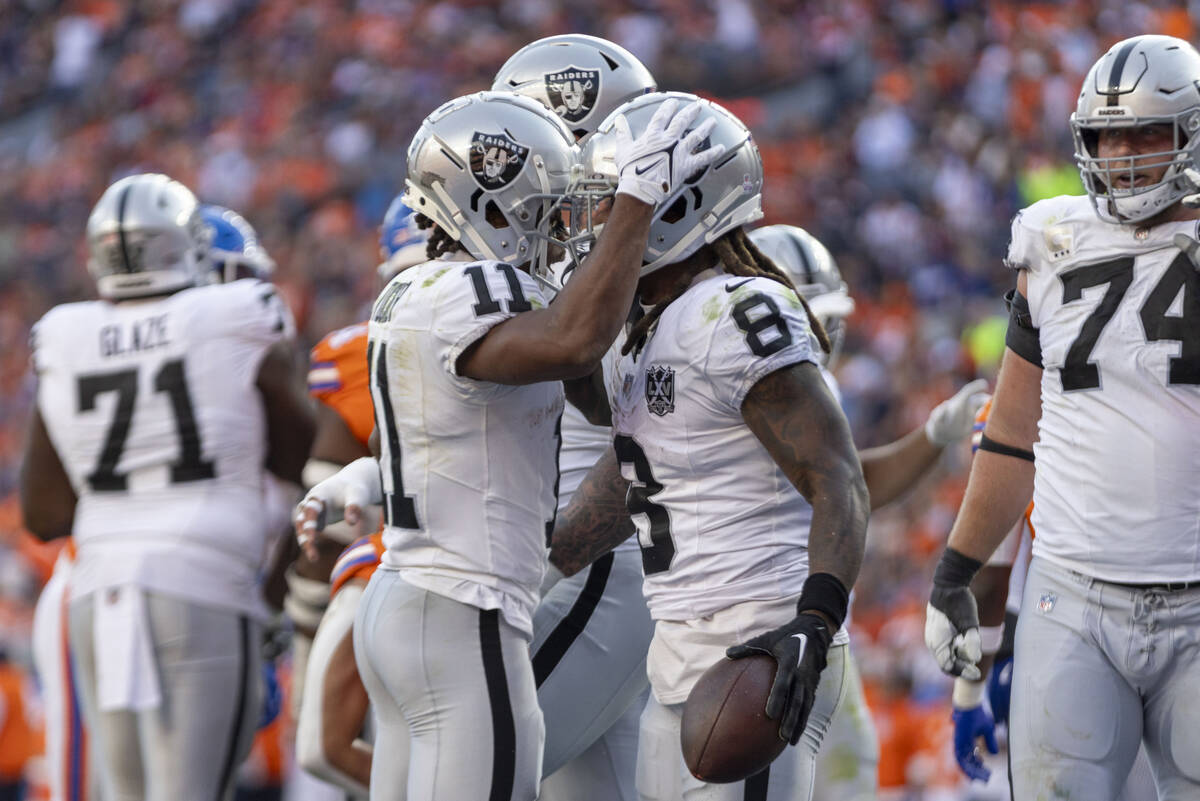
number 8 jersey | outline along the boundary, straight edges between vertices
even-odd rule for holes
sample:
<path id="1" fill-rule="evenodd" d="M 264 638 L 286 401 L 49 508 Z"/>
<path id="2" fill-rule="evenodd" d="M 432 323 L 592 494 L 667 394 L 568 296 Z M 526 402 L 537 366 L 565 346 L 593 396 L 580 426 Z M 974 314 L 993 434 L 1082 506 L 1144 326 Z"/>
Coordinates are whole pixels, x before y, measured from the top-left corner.
<path id="1" fill-rule="evenodd" d="M 628 502 L 643 551 L 644 593 L 655 620 L 694 620 L 746 601 L 769 601 L 798 596 L 808 571 L 807 539 L 813 510 L 744 422 L 740 405 L 757 380 L 792 363 L 815 362 L 816 345 L 804 310 L 794 292 L 771 279 L 720 275 L 697 281 L 665 310 L 641 350 L 632 351 L 621 360 L 609 391 L 614 409 L 615 444 L 624 477 L 631 481 Z"/>
<path id="2" fill-rule="evenodd" d="M 564 403 L 561 381 L 512 386 L 474 380 L 457 374 L 458 358 L 492 328 L 520 312 L 546 306 L 534 279 L 508 264 L 493 261 L 465 262 L 445 258 L 403 270 L 376 299 L 369 325 L 368 358 L 380 451 L 385 520 L 383 568 L 398 570 L 407 583 L 481 609 L 499 609 L 509 624 L 532 637 L 532 616 L 545 566 L 546 535 L 555 515 L 559 426 Z"/>
<path id="3" fill-rule="evenodd" d="M 52 309 L 34 327 L 32 341 L 41 417 L 78 497 L 73 530 L 80 554 L 72 579 L 72 593 L 79 597 L 100 588 L 128 584 L 201 603 L 257 613 L 257 579 L 268 542 L 263 501 L 263 466 L 266 454 L 266 432 L 263 405 L 256 384 L 260 363 L 271 345 L 294 334 L 293 319 L 271 285 L 248 279 L 232 283 L 192 288 L 156 299 L 65 304 Z"/>
<path id="4" fill-rule="evenodd" d="M 1177 232 L 1197 237 L 1196 220 L 1139 227 L 1102 222 L 1086 197 L 1063 196 L 1035 203 L 1015 217 L 1007 265 L 1026 271 L 1031 323 L 1038 331 L 1043 372 L 1032 525 L 1038 532 L 1033 553 L 1064 567 L 1104 580 L 1132 583 L 1200 580 L 1200 373 L 1200 274 L 1172 240 Z"/>

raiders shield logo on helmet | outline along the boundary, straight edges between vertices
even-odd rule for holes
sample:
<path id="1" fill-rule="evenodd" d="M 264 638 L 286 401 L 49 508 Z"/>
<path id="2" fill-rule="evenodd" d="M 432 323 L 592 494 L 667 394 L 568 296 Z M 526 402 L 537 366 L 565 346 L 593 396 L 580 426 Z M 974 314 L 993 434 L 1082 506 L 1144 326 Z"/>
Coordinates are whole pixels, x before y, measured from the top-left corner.
<path id="1" fill-rule="evenodd" d="M 579 122 L 590 114 L 598 96 L 601 71 L 569 67 L 560 71 L 548 73 L 544 76 L 548 100 L 555 113 L 566 121 L 573 123 Z"/>
<path id="2" fill-rule="evenodd" d="M 674 411 L 675 407 L 674 396 L 674 370 L 669 367 L 653 365 L 647 369 L 646 378 L 646 397 L 648 410 L 655 415 L 662 416 Z"/>
<path id="3" fill-rule="evenodd" d="M 492 191 L 498 190 L 510 184 L 520 172 L 525 163 L 529 152 L 529 148 L 514 141 L 504 134 L 487 134 L 475 132 L 472 138 L 470 165 L 472 174 L 479 186 L 485 190 Z"/>

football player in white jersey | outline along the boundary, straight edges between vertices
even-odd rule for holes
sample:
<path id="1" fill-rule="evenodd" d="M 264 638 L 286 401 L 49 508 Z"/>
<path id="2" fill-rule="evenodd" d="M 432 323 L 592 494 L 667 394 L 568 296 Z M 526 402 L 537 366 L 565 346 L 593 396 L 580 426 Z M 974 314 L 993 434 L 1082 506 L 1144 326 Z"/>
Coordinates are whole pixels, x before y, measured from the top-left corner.
<path id="1" fill-rule="evenodd" d="M 653 628 L 642 592 L 642 567 L 636 539 L 631 538 L 592 565 L 548 589 L 534 615 L 531 649 L 539 700 L 547 733 L 543 767 L 542 801 L 634 801 L 638 722 L 648 686 L 644 664 Z M 631 53 L 610 41 L 587 35 L 571 34 L 545 37 L 522 48 L 506 61 L 494 78 L 493 91 L 512 91 L 543 103 L 562 118 L 579 142 L 585 140 L 617 106 L 657 89 L 652 75 Z M 608 425 L 592 425 L 572 403 L 563 412 L 559 458 L 558 509 L 564 509 L 585 474 L 611 446 L 612 432 Z M 619 338 L 604 360 L 610 374 L 623 339 Z"/>
<path id="2" fill-rule="evenodd" d="M 641 799 L 809 799 L 812 789 L 814 756 L 842 692 L 846 635 L 840 628 L 862 556 L 869 500 L 847 422 L 821 375 L 817 353 L 830 347 L 824 331 L 784 274 L 747 239 L 743 226 L 761 217 L 762 163 L 748 129 L 725 109 L 705 101 L 702 119 L 716 122 L 708 141 L 726 146 L 725 156 L 666 200 L 651 229 L 638 290 L 649 311 L 631 330 L 609 392 L 613 405 L 615 448 L 590 472 L 556 527 L 551 559 L 569 576 L 623 539 L 632 517 L 642 549 L 645 593 L 655 626 L 647 667 L 652 691 L 641 721 L 637 786 Z M 728 651 L 731 659 L 764 652 L 779 664 L 766 714 L 780 723 L 780 737 L 803 746 L 787 750 L 768 769 L 740 783 L 708 786 L 689 774 L 680 750 L 681 708 L 696 680 Z M 611 177 L 619 146 L 606 122 L 584 147 L 585 173 Z M 653 94 L 622 107 L 634 130 L 646 125 L 665 97 Z"/>
<path id="3" fill-rule="evenodd" d="M 534 100 L 506 93 L 482 93 L 450 101 L 425 120 L 409 148 L 407 197 L 431 228 L 430 246 L 443 257 L 400 273 L 375 301 L 368 350 L 381 458 L 357 461 L 313 489 L 298 511 L 297 530 L 302 539 L 343 508 L 353 517 L 364 500 L 384 502 L 386 552 L 364 595 L 354 627 L 356 657 L 377 721 L 376 750 L 385 755 L 396 740 L 409 740 L 411 758 L 405 763 L 374 759 L 370 786 L 372 798 L 449 798 L 534 799 L 540 782 L 543 732 L 528 644 L 544 566 L 544 539 L 554 517 L 559 419 L 564 398 L 559 380 L 580 378 L 583 389 L 626 318 L 656 203 L 723 153 L 721 146 L 700 148 L 711 125 L 685 132 L 701 109 L 697 103 L 672 101 L 635 139 L 621 120 L 620 184 L 611 214 L 588 259 L 549 307 L 529 271 L 547 271 L 555 241 L 549 237 L 576 161 L 572 135 L 561 120 Z"/>
<path id="4" fill-rule="evenodd" d="M 1143 742 L 1162 800 L 1200 797 L 1200 739 L 1195 733 L 1200 690 L 1200 496 L 1195 492 L 1200 442 L 1200 276 L 1191 258 L 1200 212 L 1179 202 L 1194 190 L 1183 171 L 1196 168 L 1200 137 L 1200 54 L 1184 40 L 1150 34 L 1120 41 L 1101 57 L 1086 75 L 1071 126 L 1087 197 L 1058 197 L 1036 203 L 1016 216 L 1006 263 L 1017 272 L 1006 354 L 962 507 L 935 575 L 926 621 L 926 642 L 945 671 L 977 679 L 980 644 L 977 614 L 967 583 L 1012 527 L 1032 493 L 1034 542 L 1016 634 L 1010 717 L 1010 755 L 1014 797 L 1113 799 Z"/>
<path id="5" fill-rule="evenodd" d="M 892 443 L 858 452 L 873 511 L 910 491 L 938 461 L 945 446 L 968 437 L 977 411 L 986 401 L 986 380 L 972 381 L 933 410 L 924 425 Z M 750 240 L 787 275 L 825 329 L 833 347 L 828 355 L 819 355 L 823 377 L 840 403 L 841 395 L 833 370 L 844 337 L 845 320 L 855 308 L 834 258 L 821 242 L 801 228 L 787 225 L 770 225 L 750 231 Z M 813 796 L 814 801 L 868 801 L 878 794 L 879 743 L 867 703 L 857 665 L 850 650 L 846 652 L 845 694 L 819 752 Z"/>
<path id="6" fill-rule="evenodd" d="M 83 706 L 106 797 L 117 799 L 164 798 L 200 799 L 229 798 L 235 769 L 249 749 L 259 714 L 259 575 L 267 546 L 262 466 L 284 479 L 297 483 L 311 437 L 311 414 L 295 380 L 290 343 L 292 320 L 272 288 L 254 280 L 197 287 L 209 242 L 192 192 L 166 176 L 143 174 L 119 180 L 104 193 L 88 220 L 89 265 L 102 300 L 58 306 L 34 328 L 33 347 L 39 392 L 22 474 L 22 508 L 27 528 L 44 539 L 72 534 L 79 552 L 70 586 L 69 640 Z"/>

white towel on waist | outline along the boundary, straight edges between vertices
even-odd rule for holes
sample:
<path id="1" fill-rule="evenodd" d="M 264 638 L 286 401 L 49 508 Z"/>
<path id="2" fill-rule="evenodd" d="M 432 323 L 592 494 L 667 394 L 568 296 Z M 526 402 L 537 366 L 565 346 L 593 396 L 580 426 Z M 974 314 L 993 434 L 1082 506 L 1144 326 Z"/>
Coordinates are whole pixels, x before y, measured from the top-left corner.
<path id="1" fill-rule="evenodd" d="M 138 711 L 157 708 L 163 702 L 156 665 L 145 596 L 141 589 L 133 584 L 97 591 L 94 603 L 94 640 L 99 708 L 103 711 L 129 710 Z"/>

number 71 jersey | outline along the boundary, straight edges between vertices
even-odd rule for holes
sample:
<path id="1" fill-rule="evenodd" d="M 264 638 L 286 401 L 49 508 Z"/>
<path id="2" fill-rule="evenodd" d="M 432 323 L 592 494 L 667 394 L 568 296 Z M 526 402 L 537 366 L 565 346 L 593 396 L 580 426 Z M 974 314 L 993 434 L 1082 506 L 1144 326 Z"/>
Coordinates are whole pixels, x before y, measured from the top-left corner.
<path id="1" fill-rule="evenodd" d="M 1136 583 L 1200 580 L 1200 387 L 1200 273 L 1173 242 L 1174 234 L 1198 235 L 1196 220 L 1146 227 L 1101 222 L 1086 197 L 1063 196 L 1036 203 L 1019 214 L 1014 222 L 1007 265 L 1026 271 L 1031 322 L 1038 329 L 1043 370 L 1032 526 L 1038 531 L 1034 553 L 1070 569 L 1109 581 Z"/>
<path id="2" fill-rule="evenodd" d="M 38 409 L 78 497 L 73 532 L 80 549 L 79 582 L 167 583 L 163 591 L 179 590 L 162 561 L 189 562 L 193 577 L 208 570 L 228 586 L 230 596 L 245 590 L 228 576 L 236 575 L 251 587 L 266 544 L 262 489 L 266 442 L 265 414 L 256 384 L 259 367 L 268 348 L 295 333 L 291 316 L 271 285 L 250 278 L 232 283 L 191 288 L 161 298 L 115 303 L 100 301 L 66 304 L 50 310 L 32 330 L 33 362 L 38 376 Z"/>

